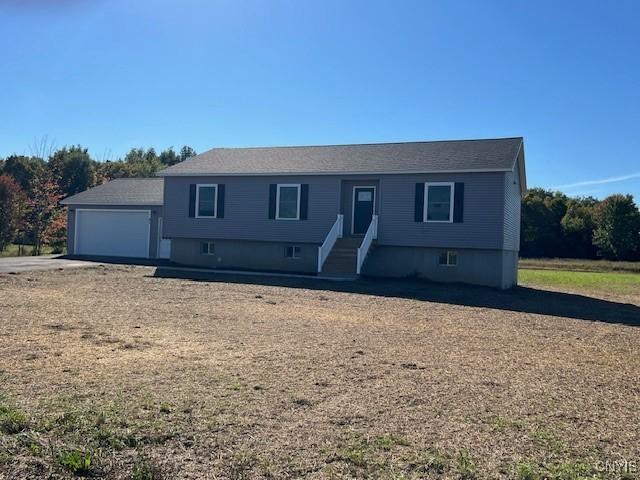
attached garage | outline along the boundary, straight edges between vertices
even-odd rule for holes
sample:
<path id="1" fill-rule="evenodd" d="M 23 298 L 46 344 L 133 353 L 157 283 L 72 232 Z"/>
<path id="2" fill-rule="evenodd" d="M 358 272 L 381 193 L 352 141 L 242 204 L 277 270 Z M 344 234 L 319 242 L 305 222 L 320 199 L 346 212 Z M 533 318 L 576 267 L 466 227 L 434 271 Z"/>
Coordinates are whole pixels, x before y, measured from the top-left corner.
<path id="1" fill-rule="evenodd" d="M 168 258 L 170 251 L 170 240 L 163 239 L 162 231 L 162 221 L 163 181 L 160 177 L 150 179 L 117 179 L 64 199 L 61 203 L 68 207 L 68 254 L 80 256 L 142 258 Z"/>
<path id="2" fill-rule="evenodd" d="M 149 258 L 151 210 L 122 210 L 76 209 L 75 222 L 75 255 L 89 255 Z"/>

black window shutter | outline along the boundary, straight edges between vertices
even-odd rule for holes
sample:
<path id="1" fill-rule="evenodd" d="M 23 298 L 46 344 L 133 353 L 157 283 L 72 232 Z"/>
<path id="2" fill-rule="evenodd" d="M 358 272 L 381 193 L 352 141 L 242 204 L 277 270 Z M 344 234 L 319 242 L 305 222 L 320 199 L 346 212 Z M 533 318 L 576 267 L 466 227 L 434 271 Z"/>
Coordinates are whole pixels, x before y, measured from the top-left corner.
<path id="1" fill-rule="evenodd" d="M 276 204 L 277 188 L 277 184 L 270 184 L 269 193 L 269 219 L 275 219 L 276 213 Z"/>
<path id="2" fill-rule="evenodd" d="M 425 183 L 415 183 L 415 199 L 414 222 L 424 222 L 424 203 Z"/>
<path id="3" fill-rule="evenodd" d="M 189 217 L 195 217 L 196 201 L 196 184 L 192 184 L 190 185 L 189 194 Z"/>
<path id="4" fill-rule="evenodd" d="M 308 202 L 309 184 L 301 184 L 300 205 L 300 220 L 307 220 L 308 216 Z"/>
<path id="5" fill-rule="evenodd" d="M 454 206 L 453 223 L 463 223 L 464 205 L 464 183 L 460 182 L 456 182 L 454 192 Z"/>
<path id="6" fill-rule="evenodd" d="M 217 218 L 224 218 L 225 202 L 225 184 L 218 184 L 217 189 Z"/>

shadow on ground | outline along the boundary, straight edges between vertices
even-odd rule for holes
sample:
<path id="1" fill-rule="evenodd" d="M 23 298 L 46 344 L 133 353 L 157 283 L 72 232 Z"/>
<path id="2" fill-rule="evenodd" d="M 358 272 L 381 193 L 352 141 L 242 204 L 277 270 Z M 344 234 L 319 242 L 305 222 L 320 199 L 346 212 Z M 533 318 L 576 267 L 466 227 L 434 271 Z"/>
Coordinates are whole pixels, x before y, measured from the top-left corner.
<path id="1" fill-rule="evenodd" d="M 356 281 L 332 281 L 316 279 L 223 274 L 212 272 L 172 270 L 159 266 L 153 276 L 163 278 L 179 278 L 199 281 L 277 286 L 402 298 L 438 303 L 468 306 L 555 316 L 636 326 L 640 326 L 640 307 L 636 305 L 605 300 L 577 294 L 556 292 L 526 287 L 518 287 L 505 291 L 484 287 L 455 284 L 443 284 L 410 279 L 360 279 Z"/>
<path id="2" fill-rule="evenodd" d="M 123 265 L 146 266 L 168 266 L 173 265 L 169 260 L 159 259 L 150 259 L 127 257 L 100 256 L 90 255 L 70 255 L 68 254 L 59 256 L 60 259 L 72 260 L 87 261 L 105 264 Z"/>

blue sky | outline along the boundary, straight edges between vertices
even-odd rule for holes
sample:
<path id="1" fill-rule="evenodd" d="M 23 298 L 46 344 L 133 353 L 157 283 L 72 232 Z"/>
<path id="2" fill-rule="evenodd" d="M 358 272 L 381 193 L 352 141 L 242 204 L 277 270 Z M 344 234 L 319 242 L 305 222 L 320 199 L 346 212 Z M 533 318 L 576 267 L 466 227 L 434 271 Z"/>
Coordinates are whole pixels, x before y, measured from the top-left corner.
<path id="1" fill-rule="evenodd" d="M 0 157 L 15 153 L 29 153 L 35 138 L 46 136 L 60 146 L 81 143 L 98 159 L 115 158 L 135 146 L 162 148 L 187 144 L 199 151 L 218 146 L 322 144 L 525 136 L 529 186 L 559 187 L 570 194 L 602 196 L 615 192 L 632 193 L 640 199 L 640 19 L 640 2 L 620 0 L 613 3 L 597 1 L 358 1 L 354 0 L 290 1 L 192 0 L 171 1 L 69 0 L 5 0 L 0 3 Z"/>

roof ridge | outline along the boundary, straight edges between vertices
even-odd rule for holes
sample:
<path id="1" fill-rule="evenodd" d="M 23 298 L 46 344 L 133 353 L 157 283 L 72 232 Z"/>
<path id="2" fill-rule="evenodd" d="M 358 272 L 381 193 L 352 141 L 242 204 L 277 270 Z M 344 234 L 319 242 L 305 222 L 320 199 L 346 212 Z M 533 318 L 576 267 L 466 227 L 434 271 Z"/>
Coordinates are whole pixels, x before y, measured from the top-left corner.
<path id="1" fill-rule="evenodd" d="M 299 145 L 284 145 L 262 146 L 223 147 L 215 147 L 202 152 L 203 154 L 213 150 L 268 149 L 314 148 L 333 147 L 364 146 L 404 145 L 409 144 L 445 143 L 452 143 L 489 141 L 512 140 L 523 140 L 524 136 L 515 136 L 513 137 L 500 137 L 486 138 L 464 139 L 419 140 L 413 141 L 381 142 L 357 143 L 331 144 Z"/>
<path id="2" fill-rule="evenodd" d="M 158 180 L 158 177 L 121 177 L 117 178 L 114 178 L 108 181 L 110 182 L 122 180 L 133 181 L 154 180 Z"/>

